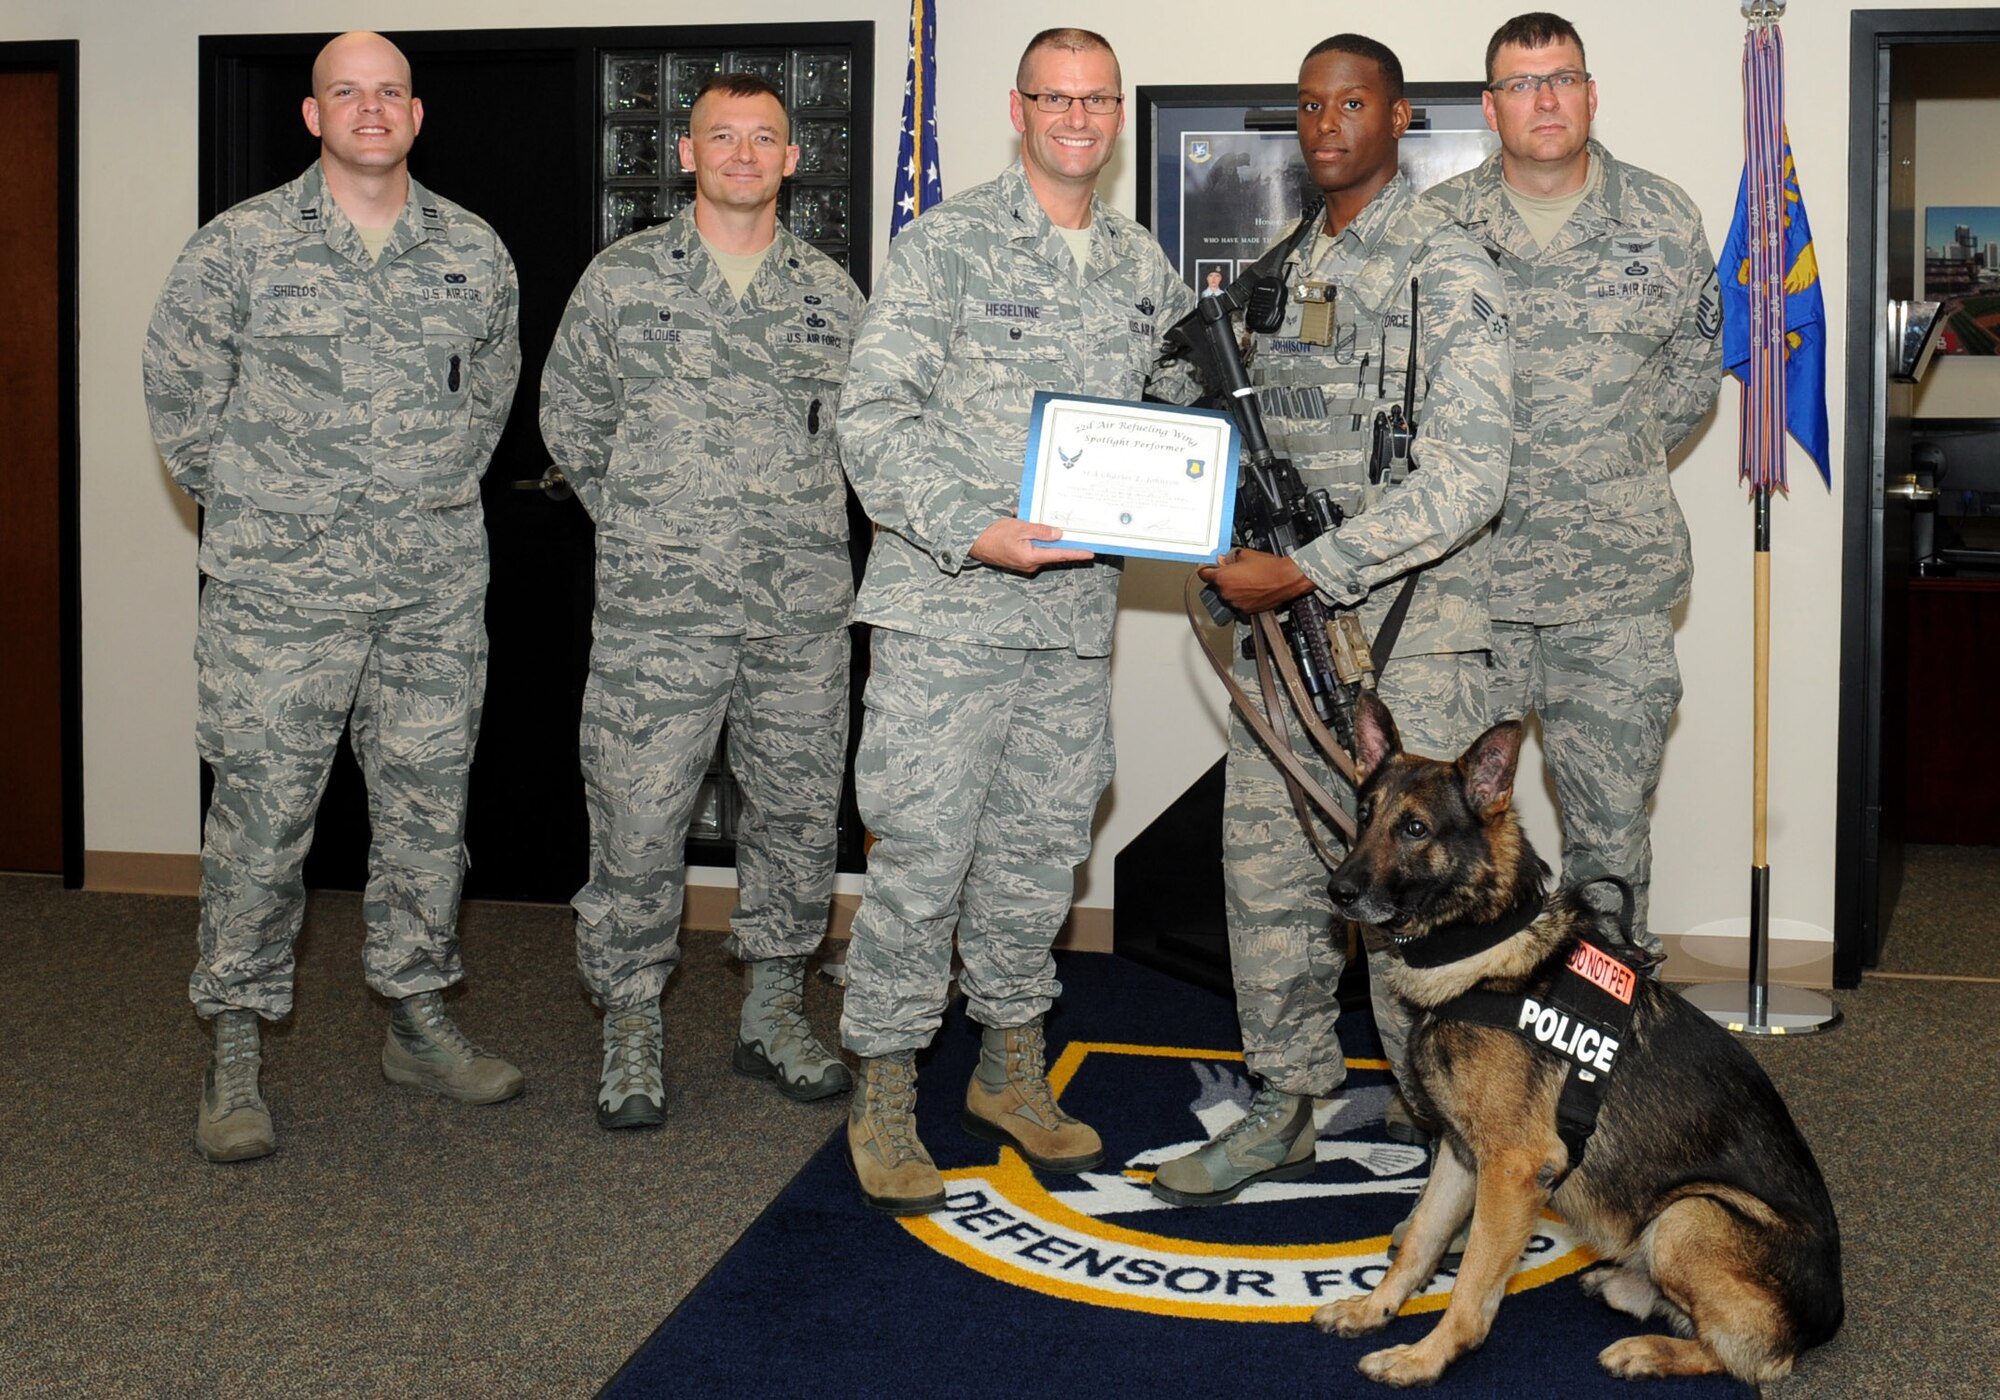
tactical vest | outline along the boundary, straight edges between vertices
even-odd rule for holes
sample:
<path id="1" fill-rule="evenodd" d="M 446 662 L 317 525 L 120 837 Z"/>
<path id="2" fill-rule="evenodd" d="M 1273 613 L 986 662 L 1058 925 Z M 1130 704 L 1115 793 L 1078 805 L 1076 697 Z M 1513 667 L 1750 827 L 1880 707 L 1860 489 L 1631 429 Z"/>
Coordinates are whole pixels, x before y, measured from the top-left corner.
<path id="1" fill-rule="evenodd" d="M 1277 334 L 1258 339 L 1249 374 L 1275 450 L 1291 458 L 1309 487 L 1325 486 L 1344 511 L 1353 515 L 1373 504 L 1391 480 L 1369 485 L 1367 473 L 1376 415 L 1402 403 L 1416 327 L 1412 326 L 1411 272 L 1426 244 L 1415 241 L 1398 246 L 1385 239 L 1375 252 L 1332 287 L 1334 302 L 1329 345 L 1309 344 L 1300 337 L 1309 304 L 1300 298 L 1301 288 L 1319 279 L 1303 260 L 1310 255 L 1310 243 L 1291 256 L 1285 319 Z M 1414 398 L 1416 422 L 1424 422 L 1425 384 L 1420 370 Z"/>
<path id="2" fill-rule="evenodd" d="M 1558 1103 L 1558 1133 L 1568 1152 L 1568 1171 L 1575 1170 L 1594 1131 L 1606 1088 L 1628 1037 L 1640 970 L 1624 957 L 1589 940 L 1580 938 L 1546 987 L 1523 994 L 1473 990 L 1432 1009 L 1439 1020 L 1455 1020 L 1510 1031 L 1528 1043 L 1565 1061 L 1566 1074 Z"/>

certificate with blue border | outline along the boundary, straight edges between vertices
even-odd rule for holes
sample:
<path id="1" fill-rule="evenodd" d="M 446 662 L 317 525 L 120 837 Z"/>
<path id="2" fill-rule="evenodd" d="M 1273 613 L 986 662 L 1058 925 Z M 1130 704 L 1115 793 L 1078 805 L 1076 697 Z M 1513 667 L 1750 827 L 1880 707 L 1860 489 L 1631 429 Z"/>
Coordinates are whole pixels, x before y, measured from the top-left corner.
<path id="1" fill-rule="evenodd" d="M 1042 392 L 1034 395 L 1019 511 L 1021 519 L 1059 527 L 1064 535 L 1052 547 L 1088 549 L 1099 553 L 1209 563 L 1228 548 L 1233 528 L 1238 470 L 1238 434 L 1227 412 Z"/>

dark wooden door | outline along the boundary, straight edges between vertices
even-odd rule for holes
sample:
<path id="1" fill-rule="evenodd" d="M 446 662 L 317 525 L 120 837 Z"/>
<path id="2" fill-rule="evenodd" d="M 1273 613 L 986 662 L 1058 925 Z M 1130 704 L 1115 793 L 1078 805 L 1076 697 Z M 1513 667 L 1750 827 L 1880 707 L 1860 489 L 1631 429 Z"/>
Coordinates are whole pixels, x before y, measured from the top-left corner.
<path id="1" fill-rule="evenodd" d="M 63 868 L 63 694 L 60 351 L 59 73 L 52 71 L 12 71 L 0 66 L 0 328 L 0 457 L 6 483 L 0 502 L 0 656 L 6 656 L 8 677 L 0 692 L 0 870 L 58 874 Z"/>

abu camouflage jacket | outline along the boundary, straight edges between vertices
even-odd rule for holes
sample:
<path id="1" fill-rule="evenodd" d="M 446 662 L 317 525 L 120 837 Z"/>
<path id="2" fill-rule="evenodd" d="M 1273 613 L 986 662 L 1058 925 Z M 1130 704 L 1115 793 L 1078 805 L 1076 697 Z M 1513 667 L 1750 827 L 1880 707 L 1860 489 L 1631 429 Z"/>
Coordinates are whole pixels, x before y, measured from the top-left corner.
<path id="1" fill-rule="evenodd" d="M 1601 173 L 1549 247 L 1539 248 L 1504 191 L 1498 152 L 1474 170 L 1438 184 L 1424 198 L 1452 214 L 1485 249 L 1505 278 L 1514 338 L 1515 400 L 1513 468 L 1493 545 L 1492 614 L 1496 619 L 1547 625 L 1664 610 L 1686 598 L 1691 572 L 1688 530 L 1669 483 L 1667 457 L 1715 402 L 1721 373 L 1720 310 L 1714 261 L 1696 208 L 1679 186 L 1615 159 L 1594 140 L 1588 152 Z"/>
<path id="2" fill-rule="evenodd" d="M 314 163 L 298 180 L 224 212 L 189 239 L 156 304 L 143 352 L 146 401 L 156 442 L 177 484 L 206 508 L 199 563 L 213 577 L 325 607 L 366 609 L 407 604 L 447 587 L 484 582 L 487 563 L 478 486 L 504 426 L 518 378 L 517 285 L 513 262 L 489 224 L 411 180 L 407 203 L 378 259 L 372 259 Z"/>

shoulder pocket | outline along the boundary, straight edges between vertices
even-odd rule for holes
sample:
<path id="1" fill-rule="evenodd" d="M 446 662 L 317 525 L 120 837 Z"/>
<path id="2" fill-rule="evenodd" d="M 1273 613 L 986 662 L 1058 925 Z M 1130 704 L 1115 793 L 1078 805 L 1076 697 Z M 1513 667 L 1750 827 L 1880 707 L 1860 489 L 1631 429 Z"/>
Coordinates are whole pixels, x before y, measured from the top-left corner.
<path id="1" fill-rule="evenodd" d="M 621 379 L 675 378 L 680 379 L 707 379 L 713 372 L 712 332 L 680 325 L 642 325 L 619 327 L 616 348 L 616 371 Z"/>
<path id="2" fill-rule="evenodd" d="M 338 301 L 325 287 L 308 294 L 305 289 L 312 284 L 269 284 L 253 288 L 248 328 L 250 335 L 258 337 L 280 337 L 337 336 L 343 332 L 343 318 Z"/>
<path id="3" fill-rule="evenodd" d="M 1059 307 L 1034 303 L 998 303 L 974 298 L 964 306 L 958 344 L 964 353 L 973 358 L 1008 360 L 1041 360 L 1062 355 L 1062 330 Z"/>
<path id="4" fill-rule="evenodd" d="M 475 305 L 444 303 L 426 307 L 421 314 L 421 332 L 426 340 L 478 341 L 488 338 L 488 320 L 483 308 Z"/>

